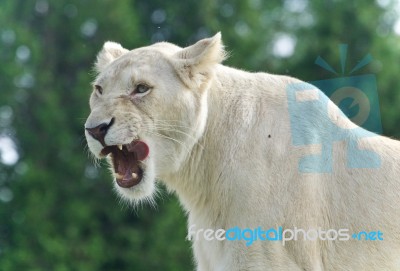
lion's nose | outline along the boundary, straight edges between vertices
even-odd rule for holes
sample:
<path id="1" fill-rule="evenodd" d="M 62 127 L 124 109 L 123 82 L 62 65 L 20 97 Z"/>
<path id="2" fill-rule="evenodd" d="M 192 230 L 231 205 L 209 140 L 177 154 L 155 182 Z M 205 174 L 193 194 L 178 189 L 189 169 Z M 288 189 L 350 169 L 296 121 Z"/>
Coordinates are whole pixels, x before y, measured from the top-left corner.
<path id="1" fill-rule="evenodd" d="M 104 140 L 107 133 L 109 129 L 113 124 L 114 123 L 114 119 L 113 117 L 109 123 L 103 123 L 95 127 L 91 128 L 85 128 L 92 137 L 97 140 L 104 146 L 106 145 Z"/>

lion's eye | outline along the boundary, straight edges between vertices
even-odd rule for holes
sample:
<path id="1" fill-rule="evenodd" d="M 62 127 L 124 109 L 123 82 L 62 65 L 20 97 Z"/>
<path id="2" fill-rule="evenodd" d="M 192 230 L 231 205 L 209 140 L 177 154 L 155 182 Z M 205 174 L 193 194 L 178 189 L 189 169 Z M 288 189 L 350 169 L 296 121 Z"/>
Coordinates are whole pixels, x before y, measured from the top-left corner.
<path id="1" fill-rule="evenodd" d="M 142 94 L 148 92 L 150 89 L 150 87 L 144 84 L 138 84 L 135 89 L 134 92 L 137 93 Z"/>
<path id="2" fill-rule="evenodd" d="M 103 90 L 101 86 L 97 85 L 94 86 L 96 91 L 97 91 L 97 93 L 101 95 L 103 92 Z"/>

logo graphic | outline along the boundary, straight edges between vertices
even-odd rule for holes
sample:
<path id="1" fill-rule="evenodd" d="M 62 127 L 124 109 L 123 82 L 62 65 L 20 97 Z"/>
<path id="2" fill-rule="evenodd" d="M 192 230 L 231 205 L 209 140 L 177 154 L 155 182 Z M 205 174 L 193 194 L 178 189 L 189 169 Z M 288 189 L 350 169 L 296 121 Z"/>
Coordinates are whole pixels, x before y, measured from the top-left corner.
<path id="1" fill-rule="evenodd" d="M 319 152 L 306 155 L 299 159 L 299 171 L 303 173 L 331 173 L 333 169 L 333 143 L 345 140 L 347 147 L 347 158 L 346 167 L 351 168 L 380 168 L 381 160 L 378 154 L 368 149 L 360 148 L 359 143 L 362 138 L 371 137 L 382 133 L 379 105 L 375 76 L 373 74 L 344 76 L 347 51 L 347 45 L 339 45 L 342 77 L 316 81 L 290 84 L 287 88 L 288 104 L 291 126 L 292 143 L 296 146 L 304 146 L 318 144 L 322 148 Z M 368 54 L 350 71 L 350 75 L 371 62 L 372 57 Z M 338 76 L 338 72 L 319 56 L 315 63 Z"/>
<path id="2" fill-rule="evenodd" d="M 335 91 L 330 97 L 331 101 L 333 101 L 343 111 L 346 116 L 350 118 L 350 120 L 357 124 L 361 126 L 365 123 L 368 118 L 370 114 L 370 105 L 368 97 L 359 89 L 352 87 L 342 87 Z M 345 102 L 347 103 L 343 106 L 340 106 Z"/>

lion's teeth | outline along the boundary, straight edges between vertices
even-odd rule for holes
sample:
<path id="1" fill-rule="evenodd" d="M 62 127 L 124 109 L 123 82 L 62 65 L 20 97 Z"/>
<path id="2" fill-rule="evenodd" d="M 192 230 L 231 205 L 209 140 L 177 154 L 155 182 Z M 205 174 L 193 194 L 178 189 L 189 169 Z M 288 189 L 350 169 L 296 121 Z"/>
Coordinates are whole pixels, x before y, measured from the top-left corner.
<path id="1" fill-rule="evenodd" d="M 132 173 L 132 178 L 135 178 L 133 179 L 137 178 L 137 174 L 136 173 Z"/>
<path id="2" fill-rule="evenodd" d="M 124 176 L 117 173 L 115 173 L 114 176 L 118 179 L 122 179 L 123 177 Z"/>
<path id="3" fill-rule="evenodd" d="M 123 146 L 120 144 L 116 146 L 119 148 L 122 152 L 122 150 Z"/>

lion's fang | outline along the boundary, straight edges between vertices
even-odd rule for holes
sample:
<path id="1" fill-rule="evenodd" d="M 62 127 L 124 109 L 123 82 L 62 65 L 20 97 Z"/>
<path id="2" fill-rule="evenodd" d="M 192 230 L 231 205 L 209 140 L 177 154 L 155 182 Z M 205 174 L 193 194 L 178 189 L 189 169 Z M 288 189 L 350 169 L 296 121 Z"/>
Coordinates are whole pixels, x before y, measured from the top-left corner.
<path id="1" fill-rule="evenodd" d="M 117 173 L 115 173 L 114 176 L 118 179 L 122 179 L 123 177 L 123 176 Z"/>

